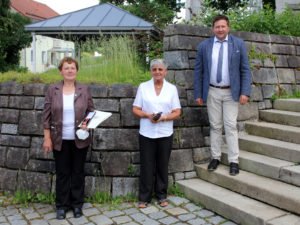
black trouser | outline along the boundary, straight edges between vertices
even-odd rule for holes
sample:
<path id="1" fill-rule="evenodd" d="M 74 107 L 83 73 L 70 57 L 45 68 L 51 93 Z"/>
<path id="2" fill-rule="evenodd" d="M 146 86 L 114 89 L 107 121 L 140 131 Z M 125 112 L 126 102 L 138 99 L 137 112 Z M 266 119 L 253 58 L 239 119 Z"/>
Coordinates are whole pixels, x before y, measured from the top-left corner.
<path id="1" fill-rule="evenodd" d="M 83 204 L 84 200 L 85 174 L 84 176 L 84 165 L 86 158 L 88 147 L 83 149 L 78 149 L 75 144 L 75 140 L 63 140 L 62 145 L 61 151 L 53 150 L 55 160 L 56 174 L 56 208 L 59 209 L 77 208 L 81 208 Z"/>
<path id="2" fill-rule="evenodd" d="M 154 186 L 156 198 L 159 200 L 167 198 L 168 180 L 168 166 L 172 145 L 173 135 L 166 137 L 154 139 L 149 138 L 139 135 L 140 155 L 140 161 L 141 167 L 140 171 L 139 188 L 139 201 L 144 202 L 151 202 L 152 192 L 153 186 Z"/>

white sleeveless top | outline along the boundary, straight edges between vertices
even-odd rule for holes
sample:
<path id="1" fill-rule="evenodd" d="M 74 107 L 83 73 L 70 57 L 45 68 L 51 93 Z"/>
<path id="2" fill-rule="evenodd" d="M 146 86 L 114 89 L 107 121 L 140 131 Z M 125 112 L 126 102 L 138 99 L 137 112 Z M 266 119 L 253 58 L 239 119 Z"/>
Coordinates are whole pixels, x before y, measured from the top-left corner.
<path id="1" fill-rule="evenodd" d="M 63 94 L 63 120 L 62 135 L 62 139 L 65 140 L 75 140 L 75 119 L 74 100 L 74 92 L 73 94 L 67 95 Z"/>

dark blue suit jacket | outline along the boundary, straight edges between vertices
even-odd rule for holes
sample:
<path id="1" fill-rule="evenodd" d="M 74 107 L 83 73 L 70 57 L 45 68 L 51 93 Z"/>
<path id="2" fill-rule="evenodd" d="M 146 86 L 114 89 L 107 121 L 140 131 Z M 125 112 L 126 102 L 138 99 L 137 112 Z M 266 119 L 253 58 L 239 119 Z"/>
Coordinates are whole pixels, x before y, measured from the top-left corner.
<path id="1" fill-rule="evenodd" d="M 232 35 L 228 35 L 228 63 L 229 69 L 230 83 L 232 95 L 234 101 L 239 101 L 240 95 L 250 96 L 251 90 L 251 73 L 245 44 L 243 40 Z M 212 62 L 212 52 L 214 41 L 214 37 L 212 37 L 203 41 L 198 45 L 197 50 L 194 73 L 194 99 L 201 98 L 206 102 L 207 98 L 210 81 L 211 68 Z"/>

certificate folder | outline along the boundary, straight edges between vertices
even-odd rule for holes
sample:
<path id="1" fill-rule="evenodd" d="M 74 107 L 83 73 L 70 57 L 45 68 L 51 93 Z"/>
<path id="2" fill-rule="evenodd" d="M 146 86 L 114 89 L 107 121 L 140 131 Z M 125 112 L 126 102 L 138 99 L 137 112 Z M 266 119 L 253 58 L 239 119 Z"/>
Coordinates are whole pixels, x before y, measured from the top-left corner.
<path id="1" fill-rule="evenodd" d="M 93 116 L 88 122 L 87 128 L 90 129 L 94 129 L 98 126 L 104 121 L 109 118 L 112 114 L 113 113 L 101 111 L 95 110 L 95 114 Z M 82 122 L 79 124 L 79 128 L 81 126 Z"/>

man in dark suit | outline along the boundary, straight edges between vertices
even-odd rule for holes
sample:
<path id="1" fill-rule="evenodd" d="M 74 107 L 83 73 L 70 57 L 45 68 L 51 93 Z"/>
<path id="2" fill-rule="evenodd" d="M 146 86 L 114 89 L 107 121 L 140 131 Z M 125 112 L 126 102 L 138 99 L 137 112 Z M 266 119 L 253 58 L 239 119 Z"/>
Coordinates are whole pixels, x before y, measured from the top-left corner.
<path id="1" fill-rule="evenodd" d="M 237 124 L 238 108 L 238 104 L 247 104 L 251 90 L 251 73 L 247 55 L 247 51 L 244 41 L 230 34 L 229 19 L 223 15 L 219 15 L 214 18 L 212 25 L 212 29 L 214 36 L 202 42 L 198 45 L 194 73 L 194 96 L 197 103 L 200 106 L 207 102 L 207 107 L 210 125 L 210 139 L 212 159 L 208 166 L 209 172 L 217 169 L 221 157 L 222 129 L 224 124 L 226 140 L 228 147 L 228 160 L 230 164 L 230 175 L 237 175 L 239 171 L 238 159 L 239 153 Z"/>

